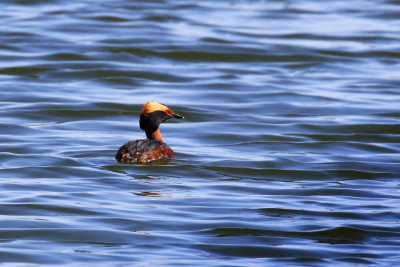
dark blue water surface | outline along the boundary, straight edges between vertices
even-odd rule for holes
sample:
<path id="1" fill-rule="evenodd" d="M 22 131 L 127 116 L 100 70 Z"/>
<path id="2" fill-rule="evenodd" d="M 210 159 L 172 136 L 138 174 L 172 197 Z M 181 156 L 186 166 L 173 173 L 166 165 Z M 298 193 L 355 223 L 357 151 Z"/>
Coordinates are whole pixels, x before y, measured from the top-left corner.
<path id="1" fill-rule="evenodd" d="M 400 262 L 400 2 L 395 0 L 319 1 L 177 1 L 7 0 L 0 3 L 0 232 L 0 263 L 10 266 L 351 266 L 359 265 L 394 266 Z M 185 117 L 185 121 L 171 121 L 161 126 L 163 138 L 176 153 L 176 158 L 147 165 L 119 164 L 114 158 L 117 149 L 127 141 L 145 137 L 138 124 L 142 104 L 149 100 L 163 103 Z"/>

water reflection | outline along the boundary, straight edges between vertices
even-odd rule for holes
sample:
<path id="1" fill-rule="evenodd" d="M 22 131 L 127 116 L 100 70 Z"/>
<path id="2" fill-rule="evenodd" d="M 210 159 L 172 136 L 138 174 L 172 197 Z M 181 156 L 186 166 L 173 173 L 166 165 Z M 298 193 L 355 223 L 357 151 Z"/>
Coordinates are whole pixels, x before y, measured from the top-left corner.
<path id="1" fill-rule="evenodd" d="M 166 192 L 158 191 L 144 191 L 142 192 L 138 192 L 133 194 L 139 196 L 154 197 L 165 197 L 167 196 Z"/>

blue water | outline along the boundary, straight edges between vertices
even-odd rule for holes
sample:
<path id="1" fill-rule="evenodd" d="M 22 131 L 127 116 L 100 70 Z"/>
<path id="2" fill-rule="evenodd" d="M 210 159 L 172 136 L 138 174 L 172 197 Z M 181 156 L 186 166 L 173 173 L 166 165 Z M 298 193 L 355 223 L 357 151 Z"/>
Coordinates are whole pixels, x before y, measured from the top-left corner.
<path id="1" fill-rule="evenodd" d="M 0 262 L 5 266 L 379 266 L 397 266 L 400 261 L 400 74 L 400 3 L 396 1 L 249 1 L 107 1 L 9 0 L 0 3 L 0 216 Z M 182 121 L 170 121 L 160 126 L 164 141 L 175 151 L 176 158 L 147 165 L 120 164 L 113 157 L 120 146 L 130 140 L 146 137 L 138 124 L 141 107 L 147 101 L 159 101 L 186 118 Z"/>

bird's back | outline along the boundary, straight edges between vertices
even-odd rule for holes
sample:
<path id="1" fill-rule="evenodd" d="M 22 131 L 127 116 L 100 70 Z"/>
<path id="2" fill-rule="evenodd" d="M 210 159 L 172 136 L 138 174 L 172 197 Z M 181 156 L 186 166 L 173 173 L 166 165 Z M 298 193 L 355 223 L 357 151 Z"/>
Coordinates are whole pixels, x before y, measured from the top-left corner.
<path id="1" fill-rule="evenodd" d="M 174 157 L 174 152 L 170 149 L 168 145 L 160 141 L 152 139 L 141 139 L 127 142 L 125 145 L 121 146 L 117 153 L 115 157 L 118 161 L 126 163 L 147 163 L 152 161 Z"/>

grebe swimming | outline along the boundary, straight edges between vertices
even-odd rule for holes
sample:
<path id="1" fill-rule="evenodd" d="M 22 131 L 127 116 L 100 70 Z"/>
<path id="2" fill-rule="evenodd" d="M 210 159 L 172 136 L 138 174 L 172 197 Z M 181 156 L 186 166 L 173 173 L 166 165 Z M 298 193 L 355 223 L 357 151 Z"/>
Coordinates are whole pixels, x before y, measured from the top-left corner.
<path id="1" fill-rule="evenodd" d="M 170 147 L 165 143 L 163 141 L 159 129 L 160 124 L 171 118 L 183 119 L 184 117 L 175 113 L 165 105 L 154 102 L 146 102 L 143 106 L 140 116 L 140 128 L 146 132 L 147 139 L 133 140 L 120 147 L 115 157 L 119 161 L 125 163 L 148 163 L 152 161 L 174 157 L 174 153 Z"/>

